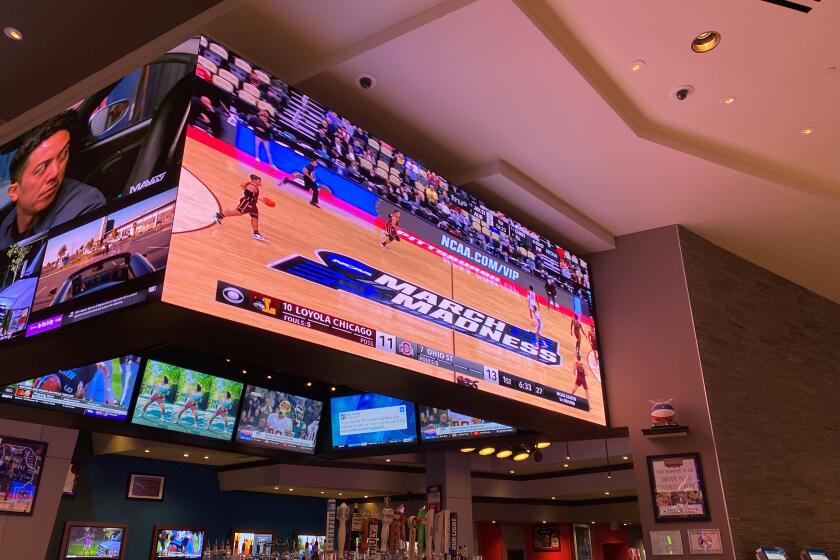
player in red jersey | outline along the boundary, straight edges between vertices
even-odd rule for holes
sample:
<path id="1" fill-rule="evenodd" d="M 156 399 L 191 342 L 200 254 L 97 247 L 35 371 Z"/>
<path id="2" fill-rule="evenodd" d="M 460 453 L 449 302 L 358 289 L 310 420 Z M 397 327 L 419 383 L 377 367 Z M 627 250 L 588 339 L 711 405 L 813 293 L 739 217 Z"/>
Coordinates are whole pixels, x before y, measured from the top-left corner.
<path id="1" fill-rule="evenodd" d="M 580 351 L 582 332 L 582 323 L 580 322 L 578 314 L 574 314 L 574 318 L 572 319 L 570 328 L 570 332 L 576 339 L 576 354 L 580 355 Z"/>
<path id="2" fill-rule="evenodd" d="M 586 374 L 584 365 L 582 362 L 579 352 L 576 356 L 576 360 L 573 367 L 576 377 L 574 386 L 571 392 L 574 396 L 579 386 L 582 387 L 585 393 L 586 399 L 589 400 L 589 396 L 588 385 L 586 379 Z"/>
<path id="3" fill-rule="evenodd" d="M 596 332 L 594 327 L 591 327 L 587 334 L 589 342 L 595 357 L 596 362 L 599 362 L 599 356 L 598 352 Z"/>
<path id="4" fill-rule="evenodd" d="M 235 209 L 230 209 L 214 213 L 214 220 L 221 225 L 223 218 L 228 217 L 241 216 L 246 214 L 250 216 L 253 230 L 252 236 L 255 240 L 262 241 L 268 241 L 259 231 L 259 210 L 257 206 L 260 191 L 261 179 L 258 175 L 251 174 L 248 181 L 242 185 L 243 191 L 243 195 Z"/>
<path id="5" fill-rule="evenodd" d="M 399 209 L 396 209 L 388 215 L 385 227 L 385 239 L 380 245 L 387 250 L 387 246 L 390 242 L 395 241 L 399 242 L 398 227 L 401 215 Z"/>

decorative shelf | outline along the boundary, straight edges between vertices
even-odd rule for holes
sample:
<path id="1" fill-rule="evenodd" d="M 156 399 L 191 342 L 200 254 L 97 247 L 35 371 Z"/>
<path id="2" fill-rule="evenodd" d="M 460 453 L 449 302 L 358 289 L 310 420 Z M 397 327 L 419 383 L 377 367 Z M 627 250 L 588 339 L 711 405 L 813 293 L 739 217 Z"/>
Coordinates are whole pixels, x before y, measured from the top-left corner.
<path id="1" fill-rule="evenodd" d="M 671 426 L 657 427 L 641 430 L 645 436 L 651 439 L 668 438 L 683 437 L 687 437 L 689 432 L 689 426 L 676 426 Z"/>

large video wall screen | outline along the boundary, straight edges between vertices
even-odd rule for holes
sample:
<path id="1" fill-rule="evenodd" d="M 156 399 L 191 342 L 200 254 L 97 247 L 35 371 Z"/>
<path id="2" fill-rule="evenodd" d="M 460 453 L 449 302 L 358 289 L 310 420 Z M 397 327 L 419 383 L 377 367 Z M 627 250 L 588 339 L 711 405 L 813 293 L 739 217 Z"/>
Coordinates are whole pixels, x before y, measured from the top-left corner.
<path id="1" fill-rule="evenodd" d="M 488 206 L 408 155 L 217 43 L 202 37 L 163 297 L 164 301 L 394 365 L 599 424 L 606 423 L 594 308 L 587 262 Z"/>

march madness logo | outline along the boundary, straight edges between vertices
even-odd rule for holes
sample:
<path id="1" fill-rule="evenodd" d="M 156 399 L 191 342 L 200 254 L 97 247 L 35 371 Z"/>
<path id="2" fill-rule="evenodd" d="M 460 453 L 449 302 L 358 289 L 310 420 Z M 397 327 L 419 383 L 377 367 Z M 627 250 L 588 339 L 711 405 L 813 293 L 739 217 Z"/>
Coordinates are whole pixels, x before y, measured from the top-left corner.
<path id="1" fill-rule="evenodd" d="M 419 286 L 371 267 L 365 263 L 344 255 L 324 250 L 316 251 L 322 262 L 317 262 L 302 256 L 296 256 L 270 264 L 269 267 L 324 286 L 350 293 L 403 312 L 548 365 L 561 365 L 557 341 L 542 337 L 537 346 L 535 333 L 517 327 Z"/>

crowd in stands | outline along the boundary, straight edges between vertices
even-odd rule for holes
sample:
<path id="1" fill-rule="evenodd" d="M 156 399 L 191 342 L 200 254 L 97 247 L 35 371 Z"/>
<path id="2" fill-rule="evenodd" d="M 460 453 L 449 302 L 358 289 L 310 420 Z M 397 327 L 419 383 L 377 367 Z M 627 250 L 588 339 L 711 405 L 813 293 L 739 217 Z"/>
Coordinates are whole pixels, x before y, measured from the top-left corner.
<path id="1" fill-rule="evenodd" d="M 546 281 L 553 280 L 545 289 L 549 296 L 558 288 L 591 301 L 589 275 L 587 265 L 500 212 L 487 209 L 483 203 L 459 187 L 448 183 L 445 179 L 343 117 L 314 103 L 293 108 L 288 105 L 292 91 L 286 84 L 211 43 L 200 48 L 199 75 L 229 93 L 233 99 L 231 106 L 239 106 L 237 120 L 260 131 L 268 125 L 271 138 L 306 146 L 320 158 L 322 165 L 357 182 L 384 199 L 433 224 L 451 236 L 476 246 L 489 255 Z M 231 116 L 230 108 L 221 103 L 215 104 L 206 98 L 196 98 L 193 103 L 193 123 L 213 133 L 219 120 Z M 258 119 L 263 124 L 255 128 Z"/>

